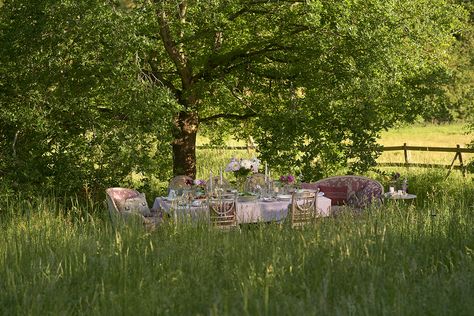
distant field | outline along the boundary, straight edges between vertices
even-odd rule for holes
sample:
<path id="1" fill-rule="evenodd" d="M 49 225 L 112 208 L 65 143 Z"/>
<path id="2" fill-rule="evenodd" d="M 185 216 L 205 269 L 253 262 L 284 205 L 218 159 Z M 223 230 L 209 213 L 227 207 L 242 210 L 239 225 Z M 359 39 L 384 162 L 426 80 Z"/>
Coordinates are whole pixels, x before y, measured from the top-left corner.
<path id="1" fill-rule="evenodd" d="M 426 125 L 421 125 L 406 126 L 392 129 L 382 133 L 380 143 L 385 146 L 392 146 L 401 145 L 405 142 L 409 145 L 418 146 L 416 145 L 443 147 L 454 147 L 458 144 L 464 147 L 474 138 L 473 134 L 467 134 L 467 128 L 464 124 L 458 123 L 457 124 L 441 125 L 434 125 L 430 124 Z"/>
<path id="2" fill-rule="evenodd" d="M 410 146 L 451 147 L 458 145 L 464 147 L 474 139 L 474 134 L 467 134 L 467 129 L 465 125 L 460 123 L 442 125 L 424 124 L 414 125 L 395 128 L 381 134 L 379 143 L 385 146 L 400 146 L 405 143 Z M 224 166 L 228 161 L 229 157 L 252 157 L 256 152 L 217 150 L 198 150 L 198 173 L 200 177 L 216 166 Z M 426 152 L 409 152 L 409 161 L 413 163 L 440 164 L 450 165 L 454 157 L 454 153 Z M 377 162 L 404 162 L 403 151 L 384 152 L 379 158 Z M 229 140 L 226 145 L 233 146 L 241 146 L 246 145 L 242 142 L 238 142 L 234 140 Z M 463 154 L 463 160 L 466 162 L 474 158 L 474 154 Z M 208 143 L 207 139 L 203 137 L 198 137 L 198 145 L 202 145 Z"/>
<path id="3" fill-rule="evenodd" d="M 455 148 L 458 144 L 463 148 L 474 139 L 474 134 L 467 134 L 467 129 L 464 124 L 456 123 L 458 124 L 440 125 L 418 125 L 401 127 L 382 133 L 379 143 L 385 146 L 399 146 L 405 143 L 409 146 L 451 147 Z M 454 153 L 422 152 L 409 152 L 409 161 L 415 163 L 427 163 L 450 164 L 454 157 Z M 382 154 L 378 161 L 381 162 L 403 162 L 404 159 L 402 150 L 397 152 L 386 152 Z M 474 158 L 474 154 L 463 154 L 463 160 L 468 160 Z"/>

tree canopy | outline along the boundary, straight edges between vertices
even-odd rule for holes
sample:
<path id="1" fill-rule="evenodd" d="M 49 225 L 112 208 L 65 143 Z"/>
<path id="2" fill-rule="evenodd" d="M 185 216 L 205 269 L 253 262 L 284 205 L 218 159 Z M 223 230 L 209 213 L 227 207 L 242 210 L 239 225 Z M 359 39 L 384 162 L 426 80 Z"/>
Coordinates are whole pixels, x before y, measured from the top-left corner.
<path id="1" fill-rule="evenodd" d="M 136 52 L 142 49 L 143 41 L 127 28 L 132 24 L 131 17 L 109 3 L 92 1 L 7 1 L 1 10 L 0 31 L 1 42 L 0 57 L 0 177 L 16 186 L 32 185 L 37 188 L 49 187 L 60 192 L 77 192 L 83 188 L 89 189 L 117 184 L 124 181 L 131 172 L 149 173 L 169 169 L 170 159 L 162 159 L 169 156 L 170 123 L 173 113 L 177 106 L 164 89 L 155 87 L 140 76 L 141 70 Z M 157 139 L 157 132 L 162 136 Z"/>
<path id="2" fill-rule="evenodd" d="M 175 1 L 150 0 L 93 1 L 50 0 L 32 3 L 25 0 L 6 0 L 0 12 L 0 70 L 0 122 L 0 177 L 22 182 L 46 183 L 56 187 L 63 180 L 66 185 L 105 184 L 124 179 L 131 171 L 160 173 L 164 178 L 170 176 L 170 154 L 173 161 L 173 174 L 196 175 L 195 139 L 199 129 L 213 130 L 212 136 L 230 132 L 238 137 L 253 136 L 258 143 L 261 157 L 273 165 L 301 171 L 310 180 L 349 162 L 355 171 L 365 170 L 373 164 L 379 148 L 376 144 L 378 133 L 401 120 L 409 121 L 446 99 L 445 86 L 452 80 L 450 66 L 453 44 L 464 28 L 465 10 L 451 2 L 442 0 L 350 1 L 243 0 Z"/>

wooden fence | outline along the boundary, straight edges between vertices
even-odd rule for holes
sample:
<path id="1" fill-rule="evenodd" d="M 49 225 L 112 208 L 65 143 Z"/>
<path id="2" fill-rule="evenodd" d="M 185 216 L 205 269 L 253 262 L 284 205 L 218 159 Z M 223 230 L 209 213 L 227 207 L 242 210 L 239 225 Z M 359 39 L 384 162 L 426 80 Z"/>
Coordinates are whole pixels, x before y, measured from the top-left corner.
<path id="1" fill-rule="evenodd" d="M 376 165 L 383 167 L 387 166 L 404 167 L 421 167 L 428 168 L 432 167 L 437 168 L 449 168 L 447 176 L 448 176 L 454 168 L 460 170 L 465 178 L 466 175 L 466 167 L 463 160 L 462 153 L 474 153 L 474 148 L 461 148 L 459 144 L 455 148 L 451 147 L 440 147 L 418 146 L 409 146 L 405 143 L 401 146 L 385 146 L 382 150 L 383 152 L 390 151 L 403 151 L 404 155 L 404 162 L 396 163 L 379 163 Z M 450 165 L 438 164 L 415 163 L 409 162 L 409 151 L 440 152 L 455 153 L 454 157 Z M 249 151 L 258 149 L 255 145 L 243 146 L 225 146 L 221 147 L 209 146 L 203 145 L 205 146 L 196 146 L 200 149 L 216 149 L 239 150 L 245 150 Z M 454 165 L 457 160 L 460 165 Z"/>
<path id="2" fill-rule="evenodd" d="M 447 175 L 448 177 L 453 169 L 460 169 L 464 177 L 466 176 L 466 167 L 463 160 L 462 153 L 474 153 L 474 148 L 461 148 L 459 144 L 455 148 L 449 147 L 439 147 L 417 146 L 409 146 L 405 143 L 401 146 L 387 146 L 383 148 L 383 151 L 403 151 L 404 155 L 404 162 L 398 163 L 378 163 L 379 166 L 388 166 L 411 167 L 430 167 L 445 168 L 449 169 Z M 409 160 L 409 151 L 439 152 L 455 153 L 454 157 L 450 165 L 438 164 L 412 163 Z M 456 161 L 458 161 L 460 165 L 455 165 Z"/>

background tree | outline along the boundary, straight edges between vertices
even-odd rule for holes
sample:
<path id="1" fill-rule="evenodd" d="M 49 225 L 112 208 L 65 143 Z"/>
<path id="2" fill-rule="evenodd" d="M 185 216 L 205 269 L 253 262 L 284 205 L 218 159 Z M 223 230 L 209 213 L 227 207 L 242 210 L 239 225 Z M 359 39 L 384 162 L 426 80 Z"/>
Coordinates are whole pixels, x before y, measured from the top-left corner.
<path id="1" fill-rule="evenodd" d="M 27 185 L 37 189 L 53 188 L 58 193 L 91 190 L 123 183 L 132 172 L 147 174 L 169 170 L 170 123 L 176 104 L 164 89 L 157 88 L 142 77 L 136 52 L 144 49 L 147 45 L 128 28 L 134 22 L 116 6 L 95 1 L 51 1 L 7 1 L 0 12 L 0 131 L 0 176 L 4 183 L 10 183 L 25 190 Z"/>
<path id="2" fill-rule="evenodd" d="M 259 144 L 261 157 L 275 166 L 298 168 L 310 179 L 351 161 L 355 170 L 364 170 L 373 164 L 378 148 L 375 141 L 379 132 L 400 120 L 411 121 L 429 105 L 443 99 L 444 90 L 440 88 L 450 80 L 447 70 L 454 36 L 462 28 L 463 10 L 443 0 L 413 1 L 278 1 L 256 0 L 173 1 L 155 0 L 89 1 L 50 0 L 34 3 L 24 0 L 7 0 L 1 11 L 0 42 L 4 43 L 0 53 L 1 151 L 0 172 L 4 178 L 57 185 L 78 179 L 77 183 L 119 181 L 132 171 L 148 173 L 166 169 L 170 148 L 165 144 L 172 143 L 173 174 L 196 175 L 195 141 L 199 128 L 220 126 L 222 132 L 242 137 L 253 135 Z"/>
<path id="3" fill-rule="evenodd" d="M 451 74 L 453 79 L 446 87 L 447 101 L 442 109 L 435 109 L 432 113 L 428 112 L 427 119 L 432 119 L 440 121 L 452 119 L 457 120 L 467 120 L 474 112 L 474 2 L 466 0 L 456 0 L 455 2 L 464 7 L 468 14 L 468 22 L 462 31 L 455 35 L 456 39 L 453 52 L 453 56 L 450 63 Z"/>
<path id="4" fill-rule="evenodd" d="M 174 173 L 195 174 L 195 136 L 201 124 L 211 124 L 220 118 L 233 121 L 233 134 L 243 137 L 251 133 L 256 137 L 262 157 L 274 165 L 292 167 L 301 166 L 309 177 L 318 176 L 313 170 L 330 170 L 352 160 L 354 170 L 365 170 L 374 163 L 377 152 L 376 138 L 379 132 L 400 120 L 410 121 L 433 105 L 445 102 L 445 91 L 441 89 L 450 79 L 448 72 L 449 51 L 454 39 L 453 34 L 460 32 L 462 13 L 460 9 L 443 1 L 402 1 L 392 2 L 372 1 L 361 3 L 357 1 L 334 2 L 320 1 L 222 1 L 206 2 L 184 1 L 155 1 L 156 23 L 162 44 L 151 53 L 160 58 L 144 58 L 157 81 L 165 84 L 183 107 L 175 121 L 176 129 L 173 146 L 174 160 Z"/>

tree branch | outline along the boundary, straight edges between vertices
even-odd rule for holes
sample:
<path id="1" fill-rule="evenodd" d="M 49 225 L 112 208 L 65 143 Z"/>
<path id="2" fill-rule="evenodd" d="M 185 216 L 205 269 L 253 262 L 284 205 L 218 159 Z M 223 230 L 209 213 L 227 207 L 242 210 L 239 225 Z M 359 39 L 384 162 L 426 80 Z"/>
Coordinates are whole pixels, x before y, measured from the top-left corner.
<path id="1" fill-rule="evenodd" d="M 271 73 L 258 72 L 254 70 L 251 69 L 247 69 L 247 71 L 256 76 L 262 78 L 270 79 L 275 80 L 291 80 L 296 78 L 298 76 L 294 75 L 287 75 L 280 73 L 271 74 Z"/>
<path id="2" fill-rule="evenodd" d="M 192 71 L 190 65 L 186 56 L 182 48 L 179 48 L 173 40 L 171 34 L 166 13 L 162 10 L 157 12 L 159 24 L 159 28 L 160 36 L 164 44 L 165 49 L 168 55 L 177 68 L 184 89 L 189 89 L 192 84 Z M 180 9 L 180 15 L 185 13 L 184 9 Z"/>
<path id="3" fill-rule="evenodd" d="M 161 72 L 160 72 L 155 68 L 157 67 L 150 66 L 152 67 L 152 71 L 142 71 L 143 76 L 145 76 L 148 80 L 154 84 L 158 83 L 167 88 L 174 94 L 177 99 L 180 99 L 182 95 L 182 91 L 179 89 L 177 89 L 171 81 L 164 78 Z"/>
<path id="4" fill-rule="evenodd" d="M 206 123 L 220 118 L 230 119 L 241 120 L 245 120 L 249 118 L 256 117 L 258 116 L 257 113 L 249 113 L 241 115 L 237 114 L 232 114 L 220 113 L 222 114 L 218 114 L 203 118 L 200 119 L 201 124 L 202 123 Z"/>
<path id="5" fill-rule="evenodd" d="M 235 62 L 240 59 L 246 59 L 252 57 L 259 56 L 267 53 L 279 51 L 290 49 L 290 47 L 287 47 L 273 43 L 270 43 L 261 49 L 255 49 L 255 47 L 250 46 L 246 48 L 240 48 L 222 55 L 214 55 L 210 57 L 206 65 L 202 71 L 198 73 L 194 76 L 193 80 L 209 77 L 212 70 L 213 70 L 219 67 L 225 67 L 224 72 L 229 72 L 229 70 L 235 68 Z M 246 64 L 247 62 L 241 63 Z"/>
<path id="6" fill-rule="evenodd" d="M 246 102 L 243 98 L 236 94 L 235 90 L 227 86 L 226 86 L 227 88 L 235 98 L 251 111 L 256 114 L 257 114 L 257 112 L 251 108 L 250 103 Z"/>

